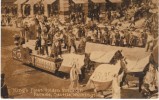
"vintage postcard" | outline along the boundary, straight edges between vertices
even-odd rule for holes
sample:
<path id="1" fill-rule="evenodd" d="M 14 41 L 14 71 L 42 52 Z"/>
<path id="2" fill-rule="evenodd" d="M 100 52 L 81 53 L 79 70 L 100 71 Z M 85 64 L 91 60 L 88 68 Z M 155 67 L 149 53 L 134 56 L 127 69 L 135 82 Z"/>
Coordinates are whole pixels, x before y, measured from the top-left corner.
<path id="1" fill-rule="evenodd" d="M 1 0 L 1 78 L 1 98 L 19 99 L 40 98 L 95 98 L 118 99 L 158 99 L 158 38 L 158 0 Z"/>

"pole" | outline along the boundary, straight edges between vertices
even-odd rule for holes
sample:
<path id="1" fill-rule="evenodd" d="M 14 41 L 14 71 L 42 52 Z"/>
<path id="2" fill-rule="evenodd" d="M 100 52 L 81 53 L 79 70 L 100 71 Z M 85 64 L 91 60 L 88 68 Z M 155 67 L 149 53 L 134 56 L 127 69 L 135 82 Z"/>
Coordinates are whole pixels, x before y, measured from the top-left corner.
<path id="1" fill-rule="evenodd" d="M 34 15 L 34 4 L 30 4 L 30 17 L 33 17 Z"/>
<path id="2" fill-rule="evenodd" d="M 21 4 L 18 4 L 18 17 L 22 17 L 22 13 L 21 11 L 22 7 L 21 9 Z"/>
<path id="3" fill-rule="evenodd" d="M 46 3 L 44 3 L 44 14 L 47 18 L 48 16 L 48 10 L 47 7 L 48 9 L 48 4 Z"/>

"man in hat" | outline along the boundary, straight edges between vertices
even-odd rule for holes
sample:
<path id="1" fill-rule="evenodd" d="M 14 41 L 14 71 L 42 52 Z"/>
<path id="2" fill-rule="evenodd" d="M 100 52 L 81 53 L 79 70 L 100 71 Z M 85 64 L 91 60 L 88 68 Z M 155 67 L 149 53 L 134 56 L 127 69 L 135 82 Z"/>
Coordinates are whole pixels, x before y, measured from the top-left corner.
<path id="1" fill-rule="evenodd" d="M 45 55 L 45 50 L 47 55 L 48 55 L 48 47 L 47 43 L 48 37 L 48 30 L 46 26 L 43 26 L 43 30 L 41 36 L 41 40 L 42 52 L 41 51 L 42 55 Z"/>
<path id="2" fill-rule="evenodd" d="M 29 25 L 28 27 L 28 23 L 25 23 L 24 27 L 25 35 L 25 41 L 28 42 L 31 37 Z"/>
<path id="3" fill-rule="evenodd" d="M 76 39 L 74 34 L 73 34 L 71 30 L 70 33 L 68 37 L 68 47 L 69 45 L 68 49 L 69 47 L 69 52 L 71 52 L 71 47 L 73 47 L 75 52 L 77 52 L 75 41 L 75 39 Z"/>
<path id="4" fill-rule="evenodd" d="M 61 49 L 60 50 L 60 45 L 58 40 L 54 40 L 52 46 L 51 51 L 51 55 L 49 56 L 56 58 L 54 59 L 58 58 L 58 55 L 62 53 L 59 53 Z"/>
<path id="5" fill-rule="evenodd" d="M 147 53 L 150 48 L 152 51 L 153 40 L 154 40 L 153 36 L 149 33 L 147 39 L 146 47 L 146 51 Z"/>
<path id="6" fill-rule="evenodd" d="M 142 32 L 141 32 L 142 44 L 143 44 L 142 47 L 145 47 L 146 45 L 147 38 L 148 36 L 146 32 L 146 31 Z"/>
<path id="7" fill-rule="evenodd" d="M 129 26 L 130 28 L 133 24 L 135 27 L 135 20 L 134 15 L 132 18 L 131 16 L 130 26 Z"/>
<path id="8" fill-rule="evenodd" d="M 116 31 L 115 38 L 115 45 L 118 46 L 119 46 L 120 40 L 120 36 L 119 31 Z"/>
<path id="9" fill-rule="evenodd" d="M 85 38 L 81 38 L 79 42 L 80 42 L 78 48 L 80 51 L 80 53 L 84 53 L 86 44 L 86 39 Z"/>
<path id="10" fill-rule="evenodd" d="M 158 92 L 156 83 L 157 79 L 157 75 L 156 74 L 157 72 L 153 64 L 150 64 L 148 67 L 148 72 L 147 70 L 145 77 L 144 75 L 143 84 L 141 88 L 142 88 L 141 94 L 142 92 L 143 96 L 147 96 L 146 97 L 150 96 L 154 93 Z"/>
<path id="11" fill-rule="evenodd" d="M 113 27 L 112 26 L 110 35 L 110 39 L 109 42 L 110 40 L 110 45 L 114 45 L 115 41 L 115 28 Z"/>
<path id="12" fill-rule="evenodd" d="M 125 34 L 124 31 L 121 31 L 120 38 L 120 46 L 125 46 L 126 44 Z"/>
<path id="13" fill-rule="evenodd" d="M 106 45 L 110 43 L 109 41 L 110 35 L 109 29 L 106 27 L 105 26 L 104 33 L 104 42 Z"/>
<path id="14" fill-rule="evenodd" d="M 121 75 L 123 72 L 123 76 L 122 79 L 120 83 L 120 87 L 122 88 L 123 84 L 126 83 L 129 87 L 128 81 L 126 79 L 127 75 L 127 71 L 126 64 L 127 64 L 126 59 L 127 58 L 123 57 L 122 58 L 120 61 L 121 67 L 119 71 L 118 75 Z"/>
<path id="15" fill-rule="evenodd" d="M 20 35 L 18 34 L 16 34 L 13 36 L 14 40 L 14 43 L 18 49 L 19 45 L 20 47 Z"/>
<path id="16" fill-rule="evenodd" d="M 128 30 L 124 30 L 125 36 L 126 46 L 129 47 L 131 45 L 129 44 L 130 38 L 130 32 Z"/>
<path id="17" fill-rule="evenodd" d="M 131 30 L 130 35 L 130 36 L 129 40 L 130 38 L 129 43 L 129 47 L 132 47 L 133 45 L 134 40 L 134 36 Z"/>
<path id="18" fill-rule="evenodd" d="M 68 50 L 68 35 L 66 29 L 65 27 L 63 37 L 64 47 L 62 48 L 66 49 L 67 48 Z"/>

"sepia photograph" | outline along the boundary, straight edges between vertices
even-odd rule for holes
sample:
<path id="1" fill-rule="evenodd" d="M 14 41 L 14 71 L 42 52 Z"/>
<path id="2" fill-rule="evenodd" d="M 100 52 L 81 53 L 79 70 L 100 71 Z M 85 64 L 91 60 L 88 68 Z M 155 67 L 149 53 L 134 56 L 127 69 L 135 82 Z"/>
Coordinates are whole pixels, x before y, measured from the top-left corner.
<path id="1" fill-rule="evenodd" d="M 1 0 L 1 78 L 1 99 L 52 99 L 56 98 L 59 99 L 63 98 L 86 99 L 159 99 L 158 66 L 158 25 L 159 16 L 158 14 L 159 0 Z"/>

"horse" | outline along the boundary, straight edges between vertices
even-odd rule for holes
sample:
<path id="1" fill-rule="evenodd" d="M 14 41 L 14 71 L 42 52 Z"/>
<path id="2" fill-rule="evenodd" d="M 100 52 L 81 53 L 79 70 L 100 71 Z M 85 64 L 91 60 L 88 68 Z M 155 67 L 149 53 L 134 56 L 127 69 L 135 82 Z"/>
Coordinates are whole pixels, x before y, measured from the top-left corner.
<path id="1" fill-rule="evenodd" d="M 110 64 L 116 64 L 118 60 L 120 60 L 125 57 L 123 55 L 122 53 L 122 50 L 118 50 L 114 55 L 110 62 Z"/>
<path id="2" fill-rule="evenodd" d="M 149 57 L 149 61 L 146 66 L 145 65 L 143 71 L 133 72 L 128 72 L 127 70 L 129 66 L 128 65 L 128 61 L 129 60 L 125 59 L 121 61 L 122 65 L 120 70 L 124 72 L 124 75 L 122 80 L 120 84 L 120 86 L 122 86 L 126 79 L 127 75 L 134 76 L 132 77 L 137 77 L 139 81 L 139 92 L 141 92 L 142 88 L 140 87 L 144 84 L 143 83 L 144 78 L 148 71 L 150 65 L 153 64 L 154 66 L 153 62 L 152 64 Z"/>
<path id="3" fill-rule="evenodd" d="M 112 86 L 112 90 L 118 89 L 116 88 L 118 87 L 120 90 L 120 86 L 117 84 L 122 80 L 120 79 L 124 76 L 122 75 L 124 74 L 120 73 L 119 72 L 121 68 L 121 64 L 122 65 L 120 60 L 124 58 L 121 52 L 123 51 L 118 50 L 114 55 L 110 63 L 108 64 L 109 63 L 105 64 L 101 64 L 97 67 L 96 68 L 91 76 L 88 81 L 86 85 L 83 90 L 86 91 L 92 89 L 94 89 L 94 92 L 97 93 L 102 93 L 107 90 L 110 89 L 111 89 L 110 87 Z M 116 79 L 117 81 L 115 83 L 114 79 L 115 76 L 117 76 Z M 114 86 L 114 82 L 116 85 L 116 86 Z M 106 95 L 102 94 L 104 98 L 104 96 Z M 120 97 L 120 94 L 117 95 Z M 118 94 L 120 92 L 119 90 Z M 114 93 L 113 94 L 114 96 Z"/>
<path id="4" fill-rule="evenodd" d="M 88 64 L 84 64 L 87 65 L 87 70 L 90 71 L 95 69 L 98 65 L 103 64 L 108 64 L 115 65 L 116 64 L 118 60 L 122 59 L 124 57 L 122 53 L 122 50 L 116 50 L 118 51 L 113 51 L 105 53 L 106 52 L 97 52 L 96 51 L 92 53 L 92 57 L 90 53 L 88 57 L 87 55 L 87 59 L 89 59 L 88 62 L 84 62 Z M 98 55 L 97 53 L 98 53 L 100 54 Z M 101 61 L 100 59 L 101 56 Z"/>
<path id="5" fill-rule="evenodd" d="M 157 75 L 158 77 L 158 72 L 155 68 L 154 65 L 150 64 L 147 71 L 146 76 L 145 74 L 142 87 L 142 91 L 141 92 L 143 96 L 147 98 L 151 97 L 152 94 L 153 96 L 153 94 L 158 92 L 158 88 L 157 88 L 158 86 L 157 81 L 158 83 Z"/>

